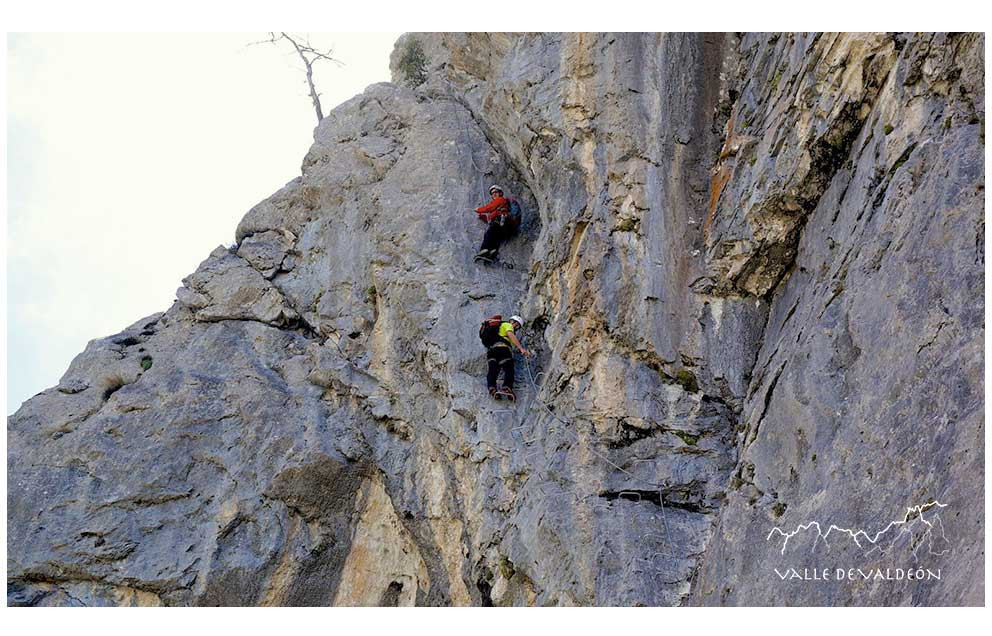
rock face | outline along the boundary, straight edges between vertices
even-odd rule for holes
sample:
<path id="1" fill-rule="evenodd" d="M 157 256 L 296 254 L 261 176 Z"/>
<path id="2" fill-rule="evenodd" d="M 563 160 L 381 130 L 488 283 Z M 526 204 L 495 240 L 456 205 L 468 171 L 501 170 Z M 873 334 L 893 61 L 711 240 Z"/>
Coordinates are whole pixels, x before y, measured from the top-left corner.
<path id="1" fill-rule="evenodd" d="M 113 336 L 92 341 L 56 386 L 30 399 L 8 422 L 8 603 L 18 605 L 404 605 L 983 604 L 984 38 L 980 35 L 407 34 L 395 46 L 393 84 L 378 84 L 332 111 L 319 126 L 299 177 L 248 212 L 236 230 L 236 246 L 216 249 L 184 282 L 174 306 Z M 475 334 L 482 317 L 521 312 L 533 361 L 517 360 L 518 402 L 508 405 L 485 397 L 486 354 Z M 483 228 L 472 212 L 494 181 L 525 205 L 525 225 L 500 254 L 513 268 L 472 263 Z M 423 53 L 426 80 L 410 89 L 411 50 Z M 805 580 L 810 569 L 828 570 L 829 580 Z"/>

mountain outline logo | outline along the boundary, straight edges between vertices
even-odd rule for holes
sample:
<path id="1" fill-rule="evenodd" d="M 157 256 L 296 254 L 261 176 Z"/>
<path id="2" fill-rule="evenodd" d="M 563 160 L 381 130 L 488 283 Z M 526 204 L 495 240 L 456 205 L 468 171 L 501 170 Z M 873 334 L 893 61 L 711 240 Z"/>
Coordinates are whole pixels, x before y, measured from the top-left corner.
<path id="1" fill-rule="evenodd" d="M 905 537 L 909 538 L 913 558 L 919 561 L 919 551 L 923 546 L 927 546 L 927 553 L 932 556 L 942 556 L 950 552 L 950 542 L 947 537 L 939 511 L 949 506 L 936 500 L 927 503 L 908 507 L 903 517 L 889 522 L 880 530 L 874 533 L 861 529 L 845 528 L 832 524 L 824 531 L 819 521 L 811 521 L 797 525 L 794 530 L 788 532 L 777 526 L 768 533 L 765 541 L 771 541 L 776 534 L 783 539 L 780 554 L 784 555 L 791 539 L 815 529 L 816 536 L 809 551 L 814 552 L 821 543 L 825 546 L 827 551 L 831 550 L 830 537 L 831 533 L 847 538 L 859 548 L 865 558 L 875 553 L 884 554 L 894 551 Z"/>

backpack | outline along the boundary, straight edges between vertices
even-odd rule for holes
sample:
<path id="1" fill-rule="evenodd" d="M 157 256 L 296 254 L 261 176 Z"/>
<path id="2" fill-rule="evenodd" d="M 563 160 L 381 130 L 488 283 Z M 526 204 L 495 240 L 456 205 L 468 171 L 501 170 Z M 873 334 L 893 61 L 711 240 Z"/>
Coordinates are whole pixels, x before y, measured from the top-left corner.
<path id="1" fill-rule="evenodd" d="M 497 343 L 500 339 L 499 332 L 500 327 L 503 321 L 501 315 L 497 314 L 482 321 L 479 331 L 479 335 L 483 345 L 487 348 L 491 347 Z"/>
<path id="2" fill-rule="evenodd" d="M 509 210 L 508 217 L 510 228 L 514 230 L 519 229 L 522 222 L 522 208 L 516 199 L 510 198 L 508 199 L 510 208 Z"/>

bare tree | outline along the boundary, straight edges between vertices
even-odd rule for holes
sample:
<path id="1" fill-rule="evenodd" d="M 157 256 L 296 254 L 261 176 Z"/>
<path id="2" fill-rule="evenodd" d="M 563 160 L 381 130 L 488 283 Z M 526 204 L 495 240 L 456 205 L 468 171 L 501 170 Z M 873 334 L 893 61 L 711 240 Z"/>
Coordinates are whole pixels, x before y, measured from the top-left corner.
<path id="1" fill-rule="evenodd" d="M 320 95 L 316 88 L 313 77 L 313 69 L 315 64 L 322 60 L 331 62 L 339 66 L 344 64 L 332 57 L 333 49 L 328 49 L 324 52 L 313 47 L 310 43 L 308 38 L 289 34 L 284 32 L 270 32 L 270 39 L 252 43 L 249 45 L 260 44 L 277 44 L 284 40 L 291 44 L 304 65 L 311 99 L 316 113 L 318 124 L 323 118 L 323 114 L 320 101 Z"/>

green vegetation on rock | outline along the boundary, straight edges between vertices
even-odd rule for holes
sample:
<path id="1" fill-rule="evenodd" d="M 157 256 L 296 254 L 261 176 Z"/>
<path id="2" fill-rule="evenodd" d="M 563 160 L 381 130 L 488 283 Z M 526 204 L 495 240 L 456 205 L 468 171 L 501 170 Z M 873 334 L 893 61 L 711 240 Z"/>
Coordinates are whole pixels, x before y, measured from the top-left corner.
<path id="1" fill-rule="evenodd" d="M 403 73 L 405 81 L 409 87 L 415 88 L 424 83 L 427 79 L 427 69 L 428 61 L 421 44 L 419 40 L 415 38 L 411 38 L 406 44 L 401 58 L 398 65 L 399 70 Z"/>

